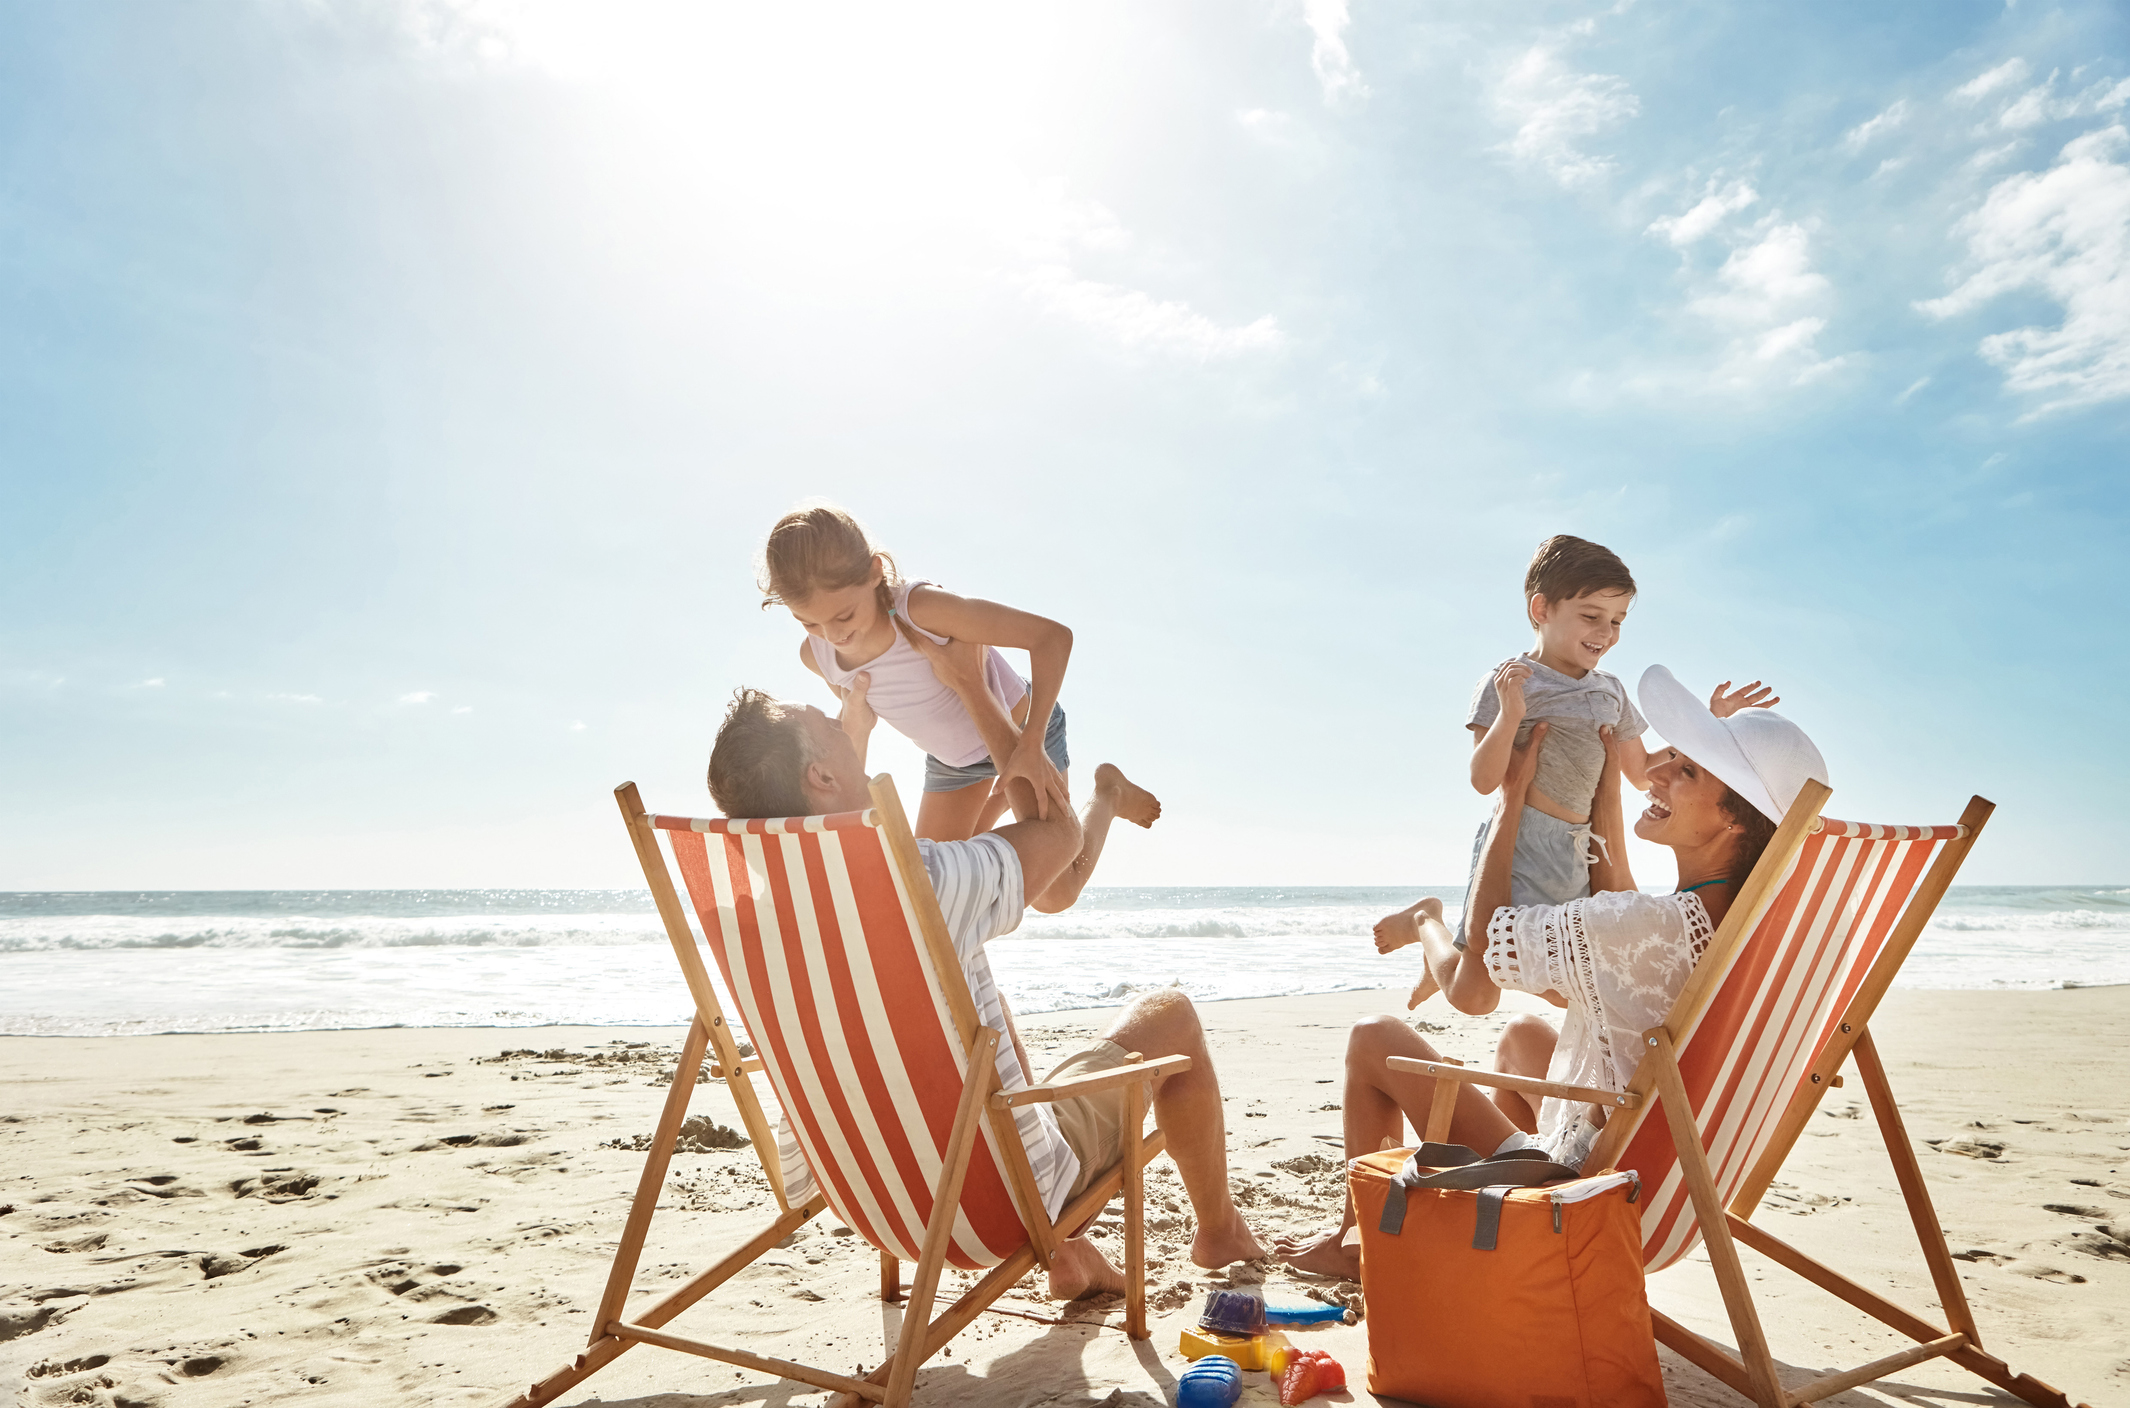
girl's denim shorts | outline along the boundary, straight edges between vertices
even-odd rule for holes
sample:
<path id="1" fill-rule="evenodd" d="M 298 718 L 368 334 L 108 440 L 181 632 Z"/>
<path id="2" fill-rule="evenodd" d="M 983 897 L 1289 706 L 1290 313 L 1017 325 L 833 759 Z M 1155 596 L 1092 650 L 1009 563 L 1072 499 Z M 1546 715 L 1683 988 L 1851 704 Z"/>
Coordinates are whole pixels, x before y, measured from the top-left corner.
<path id="1" fill-rule="evenodd" d="M 989 756 L 965 767 L 949 766 L 934 756 L 926 754 L 924 792 L 951 792 L 994 779 L 998 775 L 995 763 Z M 1054 705 L 1044 736 L 1044 749 L 1052 762 L 1062 773 L 1070 767 L 1066 738 L 1066 717 L 1061 705 Z"/>

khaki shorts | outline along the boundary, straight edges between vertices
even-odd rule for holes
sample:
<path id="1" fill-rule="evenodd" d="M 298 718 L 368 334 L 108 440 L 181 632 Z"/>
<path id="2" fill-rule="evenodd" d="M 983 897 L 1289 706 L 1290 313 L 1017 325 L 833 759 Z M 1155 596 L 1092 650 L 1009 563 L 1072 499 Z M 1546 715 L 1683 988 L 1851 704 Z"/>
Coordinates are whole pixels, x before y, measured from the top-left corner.
<path id="1" fill-rule="evenodd" d="M 1126 1092 L 1121 1088 L 1057 1101 L 1053 1107 L 1061 1134 L 1080 1162 L 1079 1173 L 1067 1197 L 1078 1196 L 1100 1174 L 1112 1167 L 1120 1159 Z M 1100 1039 L 1066 1058 L 1045 1077 L 1045 1083 L 1110 1071 L 1127 1065 L 1127 1050 L 1112 1040 Z"/>

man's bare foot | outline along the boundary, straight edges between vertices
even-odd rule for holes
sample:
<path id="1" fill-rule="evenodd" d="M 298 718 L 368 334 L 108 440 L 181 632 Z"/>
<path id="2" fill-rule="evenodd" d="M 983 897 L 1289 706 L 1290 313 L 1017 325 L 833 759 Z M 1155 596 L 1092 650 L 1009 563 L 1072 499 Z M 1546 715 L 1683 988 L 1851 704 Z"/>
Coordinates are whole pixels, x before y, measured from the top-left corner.
<path id="1" fill-rule="evenodd" d="M 1123 1273 L 1109 1262 L 1099 1249 L 1082 1236 L 1061 1243 L 1054 1254 L 1049 1275 L 1049 1293 L 1053 1299 L 1069 1301 L 1096 1294 L 1123 1294 L 1127 1288 Z"/>
<path id="2" fill-rule="evenodd" d="M 1274 1257 L 1302 1271 L 1354 1280 L 1359 1280 L 1360 1268 L 1358 1250 L 1347 1245 L 1345 1239 L 1346 1229 L 1339 1228 L 1305 1238 L 1283 1237 L 1276 1240 L 1273 1247 Z"/>
<path id="3" fill-rule="evenodd" d="M 1267 1253 L 1237 1209 L 1228 1225 L 1220 1228 L 1201 1226 L 1194 1237 L 1190 1254 L 1192 1262 L 1201 1268 L 1216 1269 L 1238 1261 L 1246 1261 L 1264 1257 Z"/>
<path id="4" fill-rule="evenodd" d="M 1408 1004 L 1408 1010 L 1415 1009 L 1429 998 L 1438 993 L 1440 989 L 1431 972 L 1424 971 L 1422 978 L 1412 991 Z"/>
<path id="5" fill-rule="evenodd" d="M 1130 781 L 1114 764 L 1099 764 L 1095 773 L 1095 791 L 1111 802 L 1116 816 L 1148 829 L 1161 815 L 1161 804 L 1154 795 Z"/>

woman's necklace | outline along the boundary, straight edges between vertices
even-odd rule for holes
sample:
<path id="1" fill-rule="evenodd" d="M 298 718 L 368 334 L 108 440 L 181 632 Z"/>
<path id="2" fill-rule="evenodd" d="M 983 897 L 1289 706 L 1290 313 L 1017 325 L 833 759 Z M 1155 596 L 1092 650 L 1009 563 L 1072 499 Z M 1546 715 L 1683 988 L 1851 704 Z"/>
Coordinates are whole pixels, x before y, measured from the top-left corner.
<path id="1" fill-rule="evenodd" d="M 1711 885 L 1730 883 L 1730 877 L 1719 877 L 1690 886 L 1682 887 L 1677 893 L 1690 893 Z"/>

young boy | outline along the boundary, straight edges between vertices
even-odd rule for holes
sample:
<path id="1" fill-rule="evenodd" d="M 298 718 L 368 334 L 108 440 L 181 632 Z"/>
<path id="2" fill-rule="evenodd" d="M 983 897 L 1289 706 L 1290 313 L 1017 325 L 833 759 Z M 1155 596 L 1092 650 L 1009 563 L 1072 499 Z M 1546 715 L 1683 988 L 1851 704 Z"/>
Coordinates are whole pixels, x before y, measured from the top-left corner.
<path id="1" fill-rule="evenodd" d="M 1595 835 L 1588 826 L 1605 749 L 1598 729 L 1608 726 L 1620 745 L 1622 773 L 1635 788 L 1647 791 L 1645 750 L 1640 739 L 1647 726 L 1620 679 L 1595 667 L 1617 640 L 1637 589 L 1625 564 L 1607 548 L 1570 535 L 1557 535 L 1541 543 L 1524 576 L 1526 618 L 1535 635 L 1532 650 L 1504 661 L 1479 680 L 1465 722 L 1475 739 L 1469 774 L 1475 790 L 1486 796 L 1500 789 L 1513 748 L 1523 743 L 1540 721 L 1549 725 L 1519 825 L 1511 879 L 1512 904 L 1557 904 L 1588 895 L 1588 872 L 1597 848 L 1622 841 Z M 1719 716 L 1776 702 L 1757 681 L 1730 695 L 1725 680 L 1709 703 Z M 1416 907 L 1385 918 L 1376 928 L 1378 950 L 1386 953 L 1417 938 Z M 1490 822 L 1482 822 L 1475 839 L 1471 875 L 1475 881 Z M 1424 975 L 1408 1006 L 1416 1006 L 1437 989 Z M 1461 950 L 1467 940 L 1461 918 L 1453 941 Z"/>

